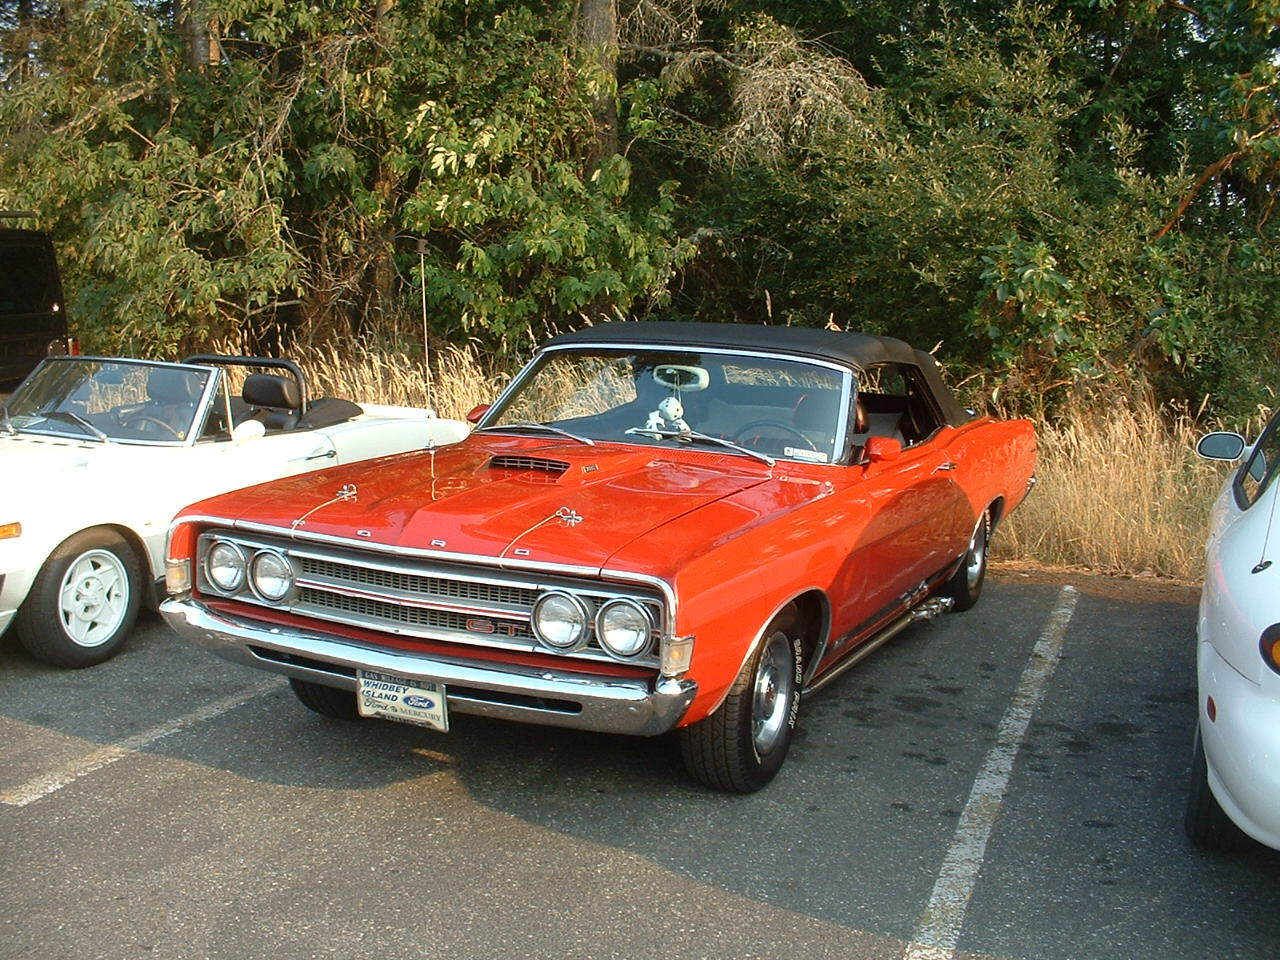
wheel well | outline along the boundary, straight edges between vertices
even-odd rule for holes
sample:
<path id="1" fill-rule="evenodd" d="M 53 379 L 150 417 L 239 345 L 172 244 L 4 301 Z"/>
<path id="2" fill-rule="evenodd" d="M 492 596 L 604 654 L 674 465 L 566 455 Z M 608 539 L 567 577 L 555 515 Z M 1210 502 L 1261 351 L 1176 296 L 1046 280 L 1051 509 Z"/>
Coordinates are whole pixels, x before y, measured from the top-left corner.
<path id="1" fill-rule="evenodd" d="M 826 596 L 817 590 L 812 590 L 796 597 L 792 602 L 796 609 L 801 632 L 802 644 L 806 670 L 812 668 L 812 658 L 820 646 L 829 628 L 830 618 L 830 607 Z"/>
<path id="2" fill-rule="evenodd" d="M 990 520 L 990 532 L 994 532 L 998 524 L 1003 518 L 1005 510 L 1004 497 L 999 497 L 986 507 Z"/>
<path id="3" fill-rule="evenodd" d="M 144 579 L 142 586 L 144 590 L 143 596 L 150 605 L 154 606 L 155 602 L 150 589 L 156 578 L 156 572 L 152 570 L 149 552 L 140 536 L 130 527 L 117 524 L 105 523 L 87 527 L 69 534 L 62 542 L 64 543 L 74 537 L 87 532 L 97 530 L 109 531 L 118 535 L 125 541 L 138 563 Z"/>

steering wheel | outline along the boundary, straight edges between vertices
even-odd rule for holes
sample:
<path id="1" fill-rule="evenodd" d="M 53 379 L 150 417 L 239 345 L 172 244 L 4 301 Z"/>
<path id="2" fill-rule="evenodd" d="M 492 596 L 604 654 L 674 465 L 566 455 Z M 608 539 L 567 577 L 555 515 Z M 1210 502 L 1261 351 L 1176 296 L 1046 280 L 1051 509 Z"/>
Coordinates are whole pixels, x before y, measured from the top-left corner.
<path id="1" fill-rule="evenodd" d="M 121 424 L 126 428 L 133 429 L 143 424 L 148 424 L 158 426 L 168 433 L 175 439 L 182 439 L 178 431 L 172 426 L 164 421 L 152 416 L 143 414 L 139 414 L 128 418 Z"/>
<path id="2" fill-rule="evenodd" d="M 751 431 L 761 427 L 768 427 L 801 440 L 809 450 L 817 451 L 817 447 L 813 443 L 805 434 L 795 427 L 780 421 L 765 419 L 750 422 L 739 429 L 733 436 L 733 442 L 743 445 L 750 445 L 745 443 L 745 436 Z"/>

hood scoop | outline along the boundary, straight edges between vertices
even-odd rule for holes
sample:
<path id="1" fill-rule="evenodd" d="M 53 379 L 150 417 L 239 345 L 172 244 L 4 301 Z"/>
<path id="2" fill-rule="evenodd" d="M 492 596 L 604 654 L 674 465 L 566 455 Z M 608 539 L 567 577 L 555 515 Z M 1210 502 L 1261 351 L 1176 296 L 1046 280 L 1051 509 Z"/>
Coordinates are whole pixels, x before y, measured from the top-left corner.
<path id="1" fill-rule="evenodd" d="M 493 456 L 488 463 L 488 470 L 530 475 L 528 479 L 540 479 L 546 482 L 553 482 L 565 473 L 570 467 L 569 461 L 525 455 L 506 455 Z"/>

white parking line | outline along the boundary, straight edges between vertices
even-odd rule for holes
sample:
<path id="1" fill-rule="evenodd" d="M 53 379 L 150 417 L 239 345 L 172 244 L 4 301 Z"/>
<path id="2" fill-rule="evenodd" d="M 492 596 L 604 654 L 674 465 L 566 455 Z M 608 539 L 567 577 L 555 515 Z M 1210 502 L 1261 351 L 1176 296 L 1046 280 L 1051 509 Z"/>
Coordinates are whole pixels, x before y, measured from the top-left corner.
<path id="1" fill-rule="evenodd" d="M 157 741 L 197 723 L 215 718 L 248 701 L 282 686 L 285 682 L 282 678 L 272 677 L 206 705 L 184 716 L 154 727 L 114 744 L 101 747 L 56 770 L 31 780 L 6 793 L 0 793 L 0 803 L 13 806 L 24 806 L 53 793 L 79 778 L 102 768 L 124 757 L 143 749 Z"/>
<path id="2" fill-rule="evenodd" d="M 1079 593 L 1069 584 L 1062 589 L 1058 601 L 1036 645 L 998 729 L 996 740 L 977 776 L 940 871 L 929 902 L 917 923 L 913 938 L 904 954 L 904 960 L 949 960 L 953 957 L 976 881 L 984 859 L 986 846 L 1001 808 L 1015 760 L 1024 739 L 1032 715 L 1041 701 L 1058 663 L 1066 632 Z"/>

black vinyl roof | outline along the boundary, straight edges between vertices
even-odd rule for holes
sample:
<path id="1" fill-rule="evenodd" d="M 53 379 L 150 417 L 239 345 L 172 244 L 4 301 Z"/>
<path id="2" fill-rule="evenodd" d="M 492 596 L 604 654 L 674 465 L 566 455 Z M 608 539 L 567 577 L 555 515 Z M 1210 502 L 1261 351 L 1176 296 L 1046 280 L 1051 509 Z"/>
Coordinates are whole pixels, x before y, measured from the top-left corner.
<path id="1" fill-rule="evenodd" d="M 557 336 L 548 342 L 547 346 L 559 346 L 573 343 L 628 344 L 698 348 L 723 348 L 757 350 L 770 353 L 783 353 L 823 359 L 860 368 L 884 362 L 918 363 L 914 350 L 902 341 L 893 338 L 814 328 L 728 323 L 706 323 L 659 321 L 620 321 L 601 324 Z"/>
<path id="2" fill-rule="evenodd" d="M 605 323 L 558 335 L 547 342 L 546 348 L 593 344 L 605 346 L 666 346 L 688 349 L 737 349 L 825 360 L 861 370 L 884 363 L 905 364 L 919 368 L 947 421 L 954 425 L 970 419 L 943 383 L 937 364 L 931 356 L 896 338 L 826 329 L 753 324 L 656 321 L 619 321 Z"/>

